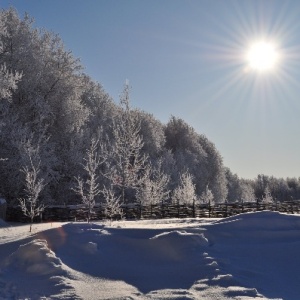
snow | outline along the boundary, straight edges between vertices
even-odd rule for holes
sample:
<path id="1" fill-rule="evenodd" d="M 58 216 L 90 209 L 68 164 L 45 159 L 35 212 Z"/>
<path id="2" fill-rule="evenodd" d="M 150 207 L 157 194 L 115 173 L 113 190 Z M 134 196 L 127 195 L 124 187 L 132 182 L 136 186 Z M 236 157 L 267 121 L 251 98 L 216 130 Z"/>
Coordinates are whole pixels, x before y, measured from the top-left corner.
<path id="1" fill-rule="evenodd" d="M 254 213 L 247 213 L 224 219 L 178 219 L 127 221 L 96 223 L 55 223 L 33 224 L 33 233 L 29 233 L 29 225 L 0 222 L 0 299 L 86 299 L 90 300 L 111 299 L 172 299 L 176 300 L 191 299 L 286 299 L 299 299 L 300 289 L 300 258 L 298 254 L 300 249 L 300 216 L 266 211 Z"/>

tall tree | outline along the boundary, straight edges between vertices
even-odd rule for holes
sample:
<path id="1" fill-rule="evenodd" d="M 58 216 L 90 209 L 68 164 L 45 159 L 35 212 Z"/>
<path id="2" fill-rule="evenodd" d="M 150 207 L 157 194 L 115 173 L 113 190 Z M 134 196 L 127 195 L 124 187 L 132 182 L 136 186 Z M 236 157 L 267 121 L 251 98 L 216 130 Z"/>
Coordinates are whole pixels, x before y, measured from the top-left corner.
<path id="1" fill-rule="evenodd" d="M 243 179 L 243 180 L 240 181 L 240 186 L 241 194 L 240 198 L 242 202 L 254 202 L 256 201 L 255 192 L 253 187 L 251 183 L 251 181 L 248 181 Z"/>
<path id="2" fill-rule="evenodd" d="M 181 119 L 172 116 L 165 128 L 166 142 L 166 146 L 172 153 L 179 173 L 183 173 L 187 168 L 194 179 L 196 186 L 196 191 L 197 195 L 201 195 L 205 190 L 208 184 L 214 196 L 215 202 L 224 202 L 227 196 L 226 178 L 222 158 L 214 144 L 207 139 L 204 135 L 199 135 L 194 129 Z M 172 179 L 176 181 L 175 175 Z M 177 177 L 177 182 L 180 180 Z"/>
<path id="3" fill-rule="evenodd" d="M 241 186 L 239 177 L 235 174 L 233 174 L 229 168 L 225 168 L 225 173 L 226 177 L 228 194 L 227 195 L 227 201 L 230 202 L 236 202 L 241 200 Z"/>
<path id="4" fill-rule="evenodd" d="M 160 160 L 163 151 L 165 146 L 165 137 L 163 124 L 159 121 L 152 115 L 143 111 L 138 110 L 134 110 L 133 113 L 137 115 L 137 119 L 139 120 L 140 124 L 140 134 L 143 140 L 143 144 L 142 152 L 149 156 L 150 161 L 154 163 L 155 161 Z"/>
<path id="5" fill-rule="evenodd" d="M 82 68 L 78 60 L 74 58 L 71 52 L 64 49 L 64 45 L 58 36 L 46 31 L 33 28 L 33 19 L 27 15 L 21 20 L 14 8 L 0 11 L 0 22 L 5 29 L 4 33 L 0 34 L 0 63 L 1 68 L 0 82 L 8 81 L 12 82 L 12 75 L 22 74 L 22 80 L 18 81 L 17 90 L 14 84 L 10 84 L 11 97 L 9 102 L 0 101 L 0 112 L 6 111 L 1 120 L 3 125 L 0 136 L 0 157 L 4 157 L 8 153 L 8 161 L 16 160 L 18 156 L 9 140 L 7 135 L 17 135 L 24 126 L 31 132 L 40 132 L 45 130 L 51 144 L 53 160 L 57 160 L 56 169 L 56 174 L 60 176 L 59 180 L 54 180 L 50 183 L 52 198 L 68 200 L 69 184 L 75 174 L 77 162 L 74 162 L 72 154 L 81 138 L 81 131 L 89 116 L 89 111 L 83 104 L 81 98 L 85 89 L 84 79 L 81 72 Z M 8 164 L 0 164 L 1 177 L 8 177 L 10 172 L 18 172 L 8 167 Z M 12 184 L 8 195 L 6 189 L 0 191 L 10 198 L 14 188 Z"/>
<path id="6" fill-rule="evenodd" d="M 210 141 L 204 135 L 200 135 L 199 142 L 202 146 L 207 155 L 203 169 L 205 170 L 204 175 L 204 182 L 206 182 L 206 186 L 208 184 L 214 196 L 214 201 L 217 203 L 221 203 L 225 201 L 227 197 L 228 190 L 227 189 L 227 184 L 224 165 L 223 164 L 223 160 L 221 154 L 217 150 L 214 144 Z"/>
<path id="7" fill-rule="evenodd" d="M 14 74 L 12 70 L 8 70 L 6 66 L 6 62 L 4 60 L 0 66 L 0 99 L 4 99 L 2 98 L 8 99 L 11 97 L 12 91 L 16 90 L 17 86 L 17 83 L 22 77 L 21 73 L 16 72 Z M 5 50 L 2 41 L 3 39 L 7 38 L 8 34 L 6 26 L 4 22 L 1 17 L 1 11 L 0 13 L 0 55 L 3 55 Z"/>
<path id="8" fill-rule="evenodd" d="M 107 163 L 107 168 L 109 171 L 108 176 L 112 182 L 113 185 L 120 190 L 122 204 L 131 199 L 126 199 L 126 192 L 135 191 L 140 184 L 140 180 L 148 158 L 147 155 L 143 154 L 141 150 L 142 150 L 144 144 L 140 132 L 140 122 L 130 108 L 129 89 L 128 83 L 126 84 L 120 99 L 121 110 L 118 118 L 113 123 L 113 133 L 114 141 L 111 147 L 111 154 L 110 159 Z"/>
<path id="9" fill-rule="evenodd" d="M 24 147 L 24 156 L 26 156 L 26 160 L 23 160 L 23 166 L 21 170 L 25 177 L 24 180 L 24 186 L 23 197 L 19 199 L 19 204 L 24 215 L 30 218 L 30 233 L 31 231 L 34 218 L 41 215 L 44 210 L 45 206 L 45 202 L 40 199 L 40 195 L 43 189 L 47 183 L 47 174 L 41 172 L 40 148 L 31 144 L 33 143 L 27 143 Z"/>
<path id="10" fill-rule="evenodd" d="M 20 198 L 19 201 L 21 209 L 24 215 L 30 218 L 30 233 L 32 230 L 32 226 L 34 218 L 41 215 L 44 210 L 45 206 L 43 203 L 39 202 L 39 196 L 41 192 L 44 187 L 44 180 L 39 178 L 40 168 L 39 164 L 35 166 L 32 162 L 30 166 L 24 167 L 22 170 L 25 175 L 25 191 L 24 189 L 25 196 L 24 198 Z"/>
<path id="11" fill-rule="evenodd" d="M 104 162 L 103 158 L 99 154 L 98 149 L 99 145 L 99 141 L 92 139 L 90 147 L 87 151 L 86 156 L 84 159 L 83 168 L 86 174 L 85 173 L 84 179 L 80 176 L 76 177 L 76 184 L 75 188 L 71 188 L 81 197 L 82 203 L 87 207 L 87 220 L 89 224 L 92 215 L 95 204 L 95 199 L 101 192 L 99 185 L 99 181 L 97 173 L 97 168 Z"/>

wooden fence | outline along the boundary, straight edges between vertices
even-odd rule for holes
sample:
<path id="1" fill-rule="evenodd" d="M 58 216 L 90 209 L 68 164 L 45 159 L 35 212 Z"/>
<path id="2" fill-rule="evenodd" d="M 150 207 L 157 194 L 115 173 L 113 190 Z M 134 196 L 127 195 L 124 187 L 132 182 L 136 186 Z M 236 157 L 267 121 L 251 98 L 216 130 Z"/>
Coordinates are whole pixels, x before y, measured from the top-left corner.
<path id="1" fill-rule="evenodd" d="M 144 206 L 137 204 L 123 205 L 123 216 L 118 215 L 114 216 L 114 219 L 119 219 L 123 217 L 128 220 L 133 219 L 147 219 L 170 218 L 223 218 L 247 212 L 253 212 L 266 210 L 275 211 L 292 214 L 300 214 L 300 200 L 294 200 L 269 204 L 265 204 L 260 202 L 246 203 L 223 203 L 211 205 L 207 204 L 185 205 L 173 205 L 167 204 L 163 205 L 159 204 Z M 57 206 L 47 207 L 41 216 L 35 219 L 36 222 L 44 221 L 48 222 L 53 221 L 85 221 L 87 217 L 87 213 L 85 207 L 82 205 L 75 205 L 71 206 Z M 6 221 L 28 222 L 28 218 L 24 217 L 19 207 L 7 207 Z M 105 207 L 101 205 L 97 205 L 94 209 L 91 220 L 102 220 L 107 218 L 105 214 Z"/>

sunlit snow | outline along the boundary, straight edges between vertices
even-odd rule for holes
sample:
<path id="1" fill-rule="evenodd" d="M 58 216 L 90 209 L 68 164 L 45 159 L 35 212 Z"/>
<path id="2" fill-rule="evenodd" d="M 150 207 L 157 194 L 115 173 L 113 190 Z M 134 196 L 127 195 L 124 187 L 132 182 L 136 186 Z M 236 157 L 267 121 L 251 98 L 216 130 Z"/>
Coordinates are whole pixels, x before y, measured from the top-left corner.
<path id="1" fill-rule="evenodd" d="M 276 299 L 298 299 L 300 292 L 300 258 L 298 254 L 300 249 L 300 216 L 265 211 L 244 214 L 224 219 L 179 219 L 124 221 L 109 223 L 59 223 L 35 224 L 30 235 L 28 225 L 6 223 L 0 220 L 0 299 L 157 299 Z"/>

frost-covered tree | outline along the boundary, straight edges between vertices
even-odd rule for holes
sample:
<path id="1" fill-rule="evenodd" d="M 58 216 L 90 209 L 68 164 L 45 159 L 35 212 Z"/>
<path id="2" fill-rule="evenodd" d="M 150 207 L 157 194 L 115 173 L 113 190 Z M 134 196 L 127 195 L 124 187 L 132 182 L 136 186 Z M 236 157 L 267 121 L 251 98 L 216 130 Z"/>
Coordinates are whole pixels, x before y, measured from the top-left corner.
<path id="1" fill-rule="evenodd" d="M 4 65 L 0 66 L 0 98 L 10 99 L 13 91 L 17 89 L 17 83 L 22 77 L 22 75 L 18 73 L 12 73 L 11 71 L 7 70 L 5 63 Z"/>
<path id="2" fill-rule="evenodd" d="M 251 184 L 252 183 L 245 181 L 247 180 L 241 180 L 240 184 L 241 196 L 241 198 L 240 196 L 242 202 L 255 202 L 256 200 L 254 189 Z"/>
<path id="3" fill-rule="evenodd" d="M 274 202 L 273 198 L 270 191 L 269 187 L 267 186 L 265 189 L 263 198 L 262 199 L 262 203 L 266 204 L 270 204 Z"/>
<path id="4" fill-rule="evenodd" d="M 255 192 L 253 186 L 253 182 L 250 180 L 240 179 L 237 175 L 232 173 L 229 168 L 226 168 L 225 171 L 227 182 L 227 187 L 228 191 L 227 200 L 229 202 L 255 202 L 256 198 L 255 196 Z"/>
<path id="5" fill-rule="evenodd" d="M 45 208 L 45 205 L 39 201 L 39 197 L 41 192 L 45 185 L 44 180 L 39 177 L 40 169 L 40 165 L 34 165 L 31 160 L 31 165 L 26 167 L 22 168 L 22 171 L 25 175 L 25 187 L 24 191 L 25 197 L 19 199 L 19 203 L 22 211 L 24 215 L 30 218 L 30 233 L 31 231 L 34 218 L 41 215 Z"/>
<path id="6" fill-rule="evenodd" d="M 255 180 L 254 183 L 255 195 L 257 199 L 262 199 L 264 196 L 265 189 L 269 186 L 269 176 L 263 175 L 264 174 L 259 174 Z"/>
<path id="7" fill-rule="evenodd" d="M 143 178 L 139 187 L 137 191 L 136 197 L 139 202 L 143 205 L 155 204 L 160 203 L 164 203 L 165 200 L 168 200 L 170 191 L 168 190 L 169 176 L 163 173 L 161 169 L 161 165 L 159 163 L 159 167 L 155 168 L 148 166 L 147 167 L 144 173 Z"/>
<path id="8" fill-rule="evenodd" d="M 119 116 L 113 123 L 113 134 L 114 140 L 110 150 L 110 160 L 107 162 L 108 176 L 115 187 L 120 190 L 122 204 L 131 200 L 126 199 L 126 191 L 135 190 L 139 186 L 141 177 L 147 161 L 148 157 L 142 153 L 143 141 L 140 132 L 140 123 L 136 116 L 132 111 L 130 107 L 129 94 L 129 86 L 126 84 L 120 100 L 122 110 Z"/>
<path id="9" fill-rule="evenodd" d="M 283 195 L 281 196 L 284 200 L 299 199 L 300 199 L 300 176 L 297 180 L 297 178 L 287 178 L 285 182 L 286 183 L 281 183 L 281 190 Z"/>
<path id="10" fill-rule="evenodd" d="M 0 10 L 0 158 L 8 158 L 0 164 L 0 192 L 7 198 L 9 203 L 18 198 L 23 188 L 19 170 L 23 164 L 22 146 L 30 134 L 35 134 L 32 140 L 40 146 L 41 173 L 47 174 L 47 184 L 41 193 L 57 203 L 71 202 L 74 198 L 71 188 L 75 177 L 79 176 L 85 181 L 86 172 L 77 161 L 81 161 L 86 153 L 86 146 L 94 136 L 102 143 L 107 142 L 110 155 L 106 163 L 100 166 L 96 172 L 99 184 L 107 187 L 113 184 L 115 194 L 121 197 L 121 202 L 135 201 L 138 196 L 137 190 L 144 185 L 144 193 L 153 184 L 154 176 L 152 172 L 147 184 L 144 177 L 148 163 L 155 167 L 158 161 L 162 159 L 162 172 L 170 177 L 167 189 L 174 190 L 180 183 L 180 175 L 188 170 L 193 179 L 196 196 L 202 195 L 208 184 L 216 203 L 237 198 L 242 193 L 239 179 L 230 185 L 226 179 L 226 173 L 221 156 L 214 144 L 203 135 L 199 134 L 183 120 L 172 116 L 166 125 L 162 124 L 151 115 L 142 111 L 130 108 L 129 97 L 129 85 L 125 86 L 119 105 L 115 104 L 101 86 L 84 73 L 81 64 L 65 46 L 57 34 L 35 28 L 33 19 L 27 15 L 20 19 L 16 9 Z M 261 199 L 267 183 L 275 199 L 292 199 L 300 198 L 300 187 L 299 180 L 294 181 L 278 180 L 264 176 L 255 181 L 253 185 L 257 198 Z M 39 139 L 44 139 L 43 144 L 39 143 Z"/>
<path id="11" fill-rule="evenodd" d="M 200 135 L 199 142 L 202 146 L 207 156 L 205 163 L 203 166 L 204 182 L 206 182 L 206 187 L 208 184 L 213 194 L 215 203 L 221 203 L 225 201 L 227 197 L 228 190 L 227 189 L 227 182 L 225 172 L 226 171 L 224 167 L 222 157 L 219 152 L 216 148 L 214 144 L 210 141 L 204 135 Z"/>
<path id="12" fill-rule="evenodd" d="M 104 211 L 106 217 L 110 219 L 110 222 L 112 222 L 113 218 L 116 217 L 122 218 L 123 214 L 123 210 L 121 205 L 120 196 L 118 197 L 116 196 L 112 186 L 110 188 L 106 188 L 105 185 L 103 189 L 101 192 L 103 195 L 104 199 L 104 203 L 103 203 L 105 208 Z"/>
<path id="13" fill-rule="evenodd" d="M 16 90 L 17 86 L 17 82 L 22 78 L 21 74 L 17 72 L 13 72 L 12 70 L 8 70 L 6 66 L 6 62 L 4 61 L 0 67 L 0 99 L 9 99 L 11 96 L 12 91 Z M 8 35 L 7 29 L 1 17 L 0 18 L 0 54 L 4 54 L 5 49 L 4 48 L 4 43 L 2 42 Z"/>
<path id="14" fill-rule="evenodd" d="M 92 215 L 95 204 L 95 199 L 101 192 L 99 185 L 97 171 L 98 167 L 104 162 L 103 158 L 100 156 L 98 151 L 99 147 L 99 141 L 92 139 L 90 147 L 87 151 L 86 158 L 84 158 L 83 168 L 85 172 L 85 177 L 79 176 L 75 178 L 76 184 L 74 188 L 72 188 L 81 198 L 82 202 L 87 209 L 87 220 L 89 224 Z"/>
<path id="15" fill-rule="evenodd" d="M 201 194 L 200 198 L 200 202 L 202 202 L 202 203 L 211 205 L 214 204 L 214 197 L 211 191 L 207 185 L 205 191 Z"/>
<path id="16" fill-rule="evenodd" d="M 274 200 L 275 199 L 277 201 L 286 201 L 294 199 L 300 199 L 300 178 L 285 178 L 287 179 L 280 178 L 276 178 L 272 176 L 262 175 L 264 174 L 259 174 L 256 179 L 252 181 L 252 185 L 255 191 L 255 195 L 257 199 L 261 199 L 265 197 L 265 189 L 268 187 Z"/>
<path id="17" fill-rule="evenodd" d="M 178 187 L 173 191 L 173 194 L 172 199 L 174 203 L 179 204 L 195 204 L 197 197 L 196 193 L 195 192 L 195 184 L 193 183 L 193 179 L 192 175 L 187 172 L 186 172 L 180 175 L 180 183 Z"/>
<path id="18" fill-rule="evenodd" d="M 89 111 L 82 102 L 82 98 L 85 88 L 85 83 L 81 72 L 82 68 L 78 60 L 74 58 L 71 52 L 66 50 L 59 36 L 44 30 L 40 30 L 33 27 L 33 19 L 26 15 L 22 20 L 18 15 L 15 9 L 11 8 L 0 12 L 0 21 L 5 29 L 5 34 L 0 34 L 0 66 L 2 66 L 2 74 L 0 78 L 12 81 L 12 75 L 22 74 L 22 80 L 18 80 L 17 89 L 13 84 L 10 89 L 11 94 L 10 101 L 0 101 L 0 112 L 6 111 L 1 120 L 3 124 L 0 137 L 0 157 L 5 157 L 5 152 L 13 152 L 7 134 L 15 135 L 14 129 L 19 132 L 19 128 L 26 127 L 31 132 L 38 132 L 41 128 L 45 129 L 52 149 L 53 160 L 57 160 L 56 173 L 60 176 L 59 180 L 52 181 L 49 189 L 56 200 L 62 199 L 67 200 L 70 194 L 69 185 L 76 173 L 77 162 L 73 160 L 73 152 L 78 150 L 74 145 L 80 144 L 81 132 L 89 116 Z M 0 166 L 3 176 L 12 171 L 5 164 Z M 8 161 L 17 159 L 17 156 L 8 157 Z M 19 126 L 11 126 L 12 117 L 14 125 L 18 122 Z M 14 189 L 14 186 L 10 186 L 10 195 Z"/>
<path id="19" fill-rule="evenodd" d="M 193 177 L 196 185 L 196 192 L 199 197 L 205 189 L 207 185 L 209 185 L 216 202 L 221 202 L 225 200 L 227 196 L 227 192 L 225 170 L 223 164 L 222 157 L 211 142 L 203 135 L 198 134 L 194 129 L 181 119 L 177 118 L 173 116 L 169 121 L 165 127 L 166 143 L 166 148 L 171 151 L 179 174 L 184 172 L 187 168 Z M 171 180 L 179 182 L 179 177 L 174 173 Z"/>
<path id="20" fill-rule="evenodd" d="M 30 218 L 30 233 L 32 229 L 32 224 L 35 217 L 40 216 L 44 210 L 45 206 L 44 201 L 41 201 L 40 196 L 43 189 L 47 183 L 47 174 L 43 173 L 41 169 L 40 149 L 39 146 L 35 147 L 29 142 L 24 146 L 24 157 L 27 158 L 23 160 L 23 166 L 21 170 L 24 176 L 24 184 L 23 197 L 19 199 L 19 205 L 24 215 Z"/>
<path id="21" fill-rule="evenodd" d="M 193 174 L 197 194 L 200 195 L 204 188 L 201 183 L 206 181 L 206 177 L 204 165 L 207 155 L 199 142 L 199 136 L 192 127 L 187 124 L 184 120 L 172 116 L 165 127 L 166 145 L 167 150 L 171 152 L 168 155 L 168 170 L 171 176 L 171 186 L 174 190 L 180 183 L 180 174 L 185 172 L 187 168 L 192 176 Z M 172 157 L 169 157 L 171 153 Z"/>
<path id="22" fill-rule="evenodd" d="M 81 102 L 88 111 L 88 117 L 85 123 L 84 130 L 84 134 L 87 140 L 89 140 L 94 136 L 98 136 L 99 128 L 101 128 L 102 133 L 99 139 L 106 137 L 110 140 L 113 140 L 112 127 L 113 129 L 113 122 L 117 117 L 120 109 L 119 109 L 118 105 L 114 103 L 111 97 L 105 92 L 103 88 L 99 83 L 95 83 L 91 78 L 86 75 L 82 75 L 82 81 L 83 89 L 81 97 Z"/>
<path id="23" fill-rule="evenodd" d="M 149 156 L 150 161 L 154 164 L 156 160 L 159 160 L 164 150 L 165 144 L 165 137 L 163 124 L 159 121 L 151 114 L 138 110 L 134 110 L 133 113 L 137 115 L 137 119 L 139 120 L 140 124 L 140 134 L 143 140 L 142 152 Z"/>
<path id="24" fill-rule="evenodd" d="M 9 137 L 9 139 L 2 141 L 0 149 L 3 157 L 8 158 L 0 164 L 0 192 L 7 197 L 9 205 L 13 206 L 16 205 L 15 200 L 19 198 L 23 193 L 24 185 L 23 173 L 19 171 L 22 167 L 31 165 L 30 158 L 31 156 L 36 165 L 39 160 L 40 170 L 40 175 L 44 180 L 46 185 L 45 186 L 41 193 L 41 197 L 48 202 L 53 200 L 50 189 L 51 183 L 56 181 L 58 178 L 57 172 L 55 169 L 57 162 L 53 153 L 53 144 L 49 140 L 49 136 L 45 134 L 46 129 L 38 128 L 33 132 L 25 125 L 20 124 L 19 119 L 12 119 L 0 132 L 0 138 Z"/>
<path id="25" fill-rule="evenodd" d="M 235 174 L 233 174 L 229 168 L 225 168 L 225 173 L 226 177 L 228 194 L 227 195 L 227 202 L 236 202 L 241 200 L 241 190 L 240 181 L 239 177 Z"/>

